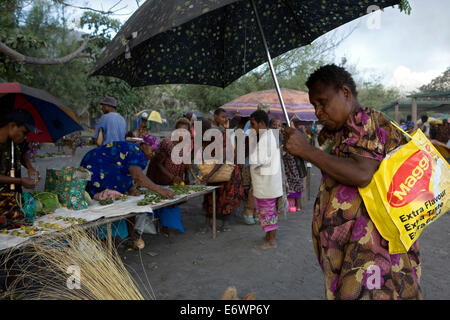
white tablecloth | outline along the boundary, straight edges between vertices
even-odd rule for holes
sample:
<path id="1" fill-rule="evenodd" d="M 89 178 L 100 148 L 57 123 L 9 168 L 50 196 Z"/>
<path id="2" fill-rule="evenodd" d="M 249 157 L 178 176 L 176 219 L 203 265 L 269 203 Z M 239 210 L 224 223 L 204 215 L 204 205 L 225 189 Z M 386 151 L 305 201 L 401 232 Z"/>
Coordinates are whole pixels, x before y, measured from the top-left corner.
<path id="1" fill-rule="evenodd" d="M 64 229 L 72 226 L 72 224 L 63 220 L 56 220 L 56 217 L 72 217 L 85 219 L 86 223 L 98 220 L 102 218 L 110 218 L 127 215 L 133 213 L 153 212 L 152 205 L 142 206 L 137 205 L 137 201 L 144 199 L 144 195 L 136 197 L 128 196 L 128 200 L 124 201 L 118 200 L 111 204 L 102 206 L 96 201 L 86 209 L 76 211 L 63 208 L 58 209 L 52 214 L 43 216 L 38 218 L 34 221 L 33 226 L 39 226 L 39 222 L 42 221 L 46 223 L 56 223 Z M 56 229 L 52 229 L 42 232 L 36 232 L 35 236 L 24 237 L 14 236 L 10 234 L 4 234 L 0 233 L 0 251 L 10 248 L 23 245 L 28 239 L 44 234 L 57 231 Z M 164 200 L 157 205 L 159 206 L 162 204 L 169 206 L 174 202 L 184 199 L 189 200 L 187 199 L 212 191 L 218 187 L 208 186 L 204 191 L 177 196 L 171 200 Z"/>

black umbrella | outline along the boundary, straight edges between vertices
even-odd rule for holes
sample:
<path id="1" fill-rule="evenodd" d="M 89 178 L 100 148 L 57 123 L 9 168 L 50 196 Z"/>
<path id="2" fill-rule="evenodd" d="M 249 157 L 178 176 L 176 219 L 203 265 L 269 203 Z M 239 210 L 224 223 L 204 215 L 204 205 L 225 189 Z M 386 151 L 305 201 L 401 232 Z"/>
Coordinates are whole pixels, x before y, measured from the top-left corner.
<path id="1" fill-rule="evenodd" d="M 104 75 L 117 77 L 126 81 L 132 86 L 179 83 L 201 84 L 225 87 L 244 74 L 267 61 L 264 45 L 261 41 L 260 31 L 251 0 L 147 0 L 128 20 L 95 64 L 93 75 Z M 254 0 L 271 55 L 275 57 L 292 49 L 309 44 L 323 34 L 343 24 L 366 14 L 369 6 L 375 4 L 381 8 L 398 4 L 401 0 L 337 0 L 333 1 L 311 0 Z M 132 58 L 125 58 L 128 47 Z"/>
<path id="2" fill-rule="evenodd" d="M 289 120 L 273 68 L 270 54 L 275 57 L 294 48 L 309 44 L 323 34 L 343 24 L 366 14 L 369 7 L 374 4 L 381 8 L 398 4 L 403 0 L 339 0 L 333 1 L 315 0 L 147 0 L 125 24 L 97 61 L 92 75 L 104 75 L 117 77 L 126 81 L 132 86 L 177 83 L 201 84 L 225 87 L 244 74 L 267 61 L 271 70 L 287 124 Z"/>

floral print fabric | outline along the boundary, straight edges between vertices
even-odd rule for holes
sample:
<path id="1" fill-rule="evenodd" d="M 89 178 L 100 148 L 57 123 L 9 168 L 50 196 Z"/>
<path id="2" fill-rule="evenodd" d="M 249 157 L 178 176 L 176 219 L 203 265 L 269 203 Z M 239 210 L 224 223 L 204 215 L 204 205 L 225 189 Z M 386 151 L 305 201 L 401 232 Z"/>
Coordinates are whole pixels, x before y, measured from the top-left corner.
<path id="1" fill-rule="evenodd" d="M 148 166 L 147 175 L 154 183 L 161 185 L 169 185 L 173 184 L 172 179 L 161 172 L 160 167 L 156 164 L 163 159 L 161 157 L 163 154 L 165 159 L 162 163 L 163 165 L 173 176 L 178 177 L 183 181 L 185 177 L 185 172 L 186 168 L 183 163 L 179 164 L 173 163 L 171 157 L 172 151 L 175 145 L 171 140 L 171 137 L 166 137 L 168 138 L 163 139 L 158 150 L 158 153 Z M 182 150 L 180 150 L 179 157 L 183 156 Z"/>
<path id="2" fill-rule="evenodd" d="M 137 145 L 129 142 L 121 141 L 116 141 L 89 151 L 82 160 L 80 166 L 84 167 L 92 173 L 91 180 L 86 187 L 86 191 L 92 196 L 106 189 L 115 190 L 122 193 L 127 193 L 129 189 L 133 186 L 133 181 L 129 169 L 132 166 L 136 166 L 144 170 L 147 165 L 147 160 L 144 154 Z"/>
<path id="3" fill-rule="evenodd" d="M 388 253 L 388 242 L 382 238 L 370 218 L 356 187 L 341 184 L 324 173 L 314 208 L 312 230 L 314 248 L 325 277 L 326 299 L 423 299 L 419 285 L 421 272 L 418 242 L 413 245 L 408 253 L 392 255 Z M 347 157 L 351 154 L 362 156 L 381 161 L 387 153 L 404 143 L 402 136 L 380 112 L 367 108 L 361 108 L 351 115 L 342 129 L 336 132 L 321 131 L 319 138 L 320 145 L 328 147 L 330 154 L 340 157 Z"/>
<path id="4" fill-rule="evenodd" d="M 289 188 L 289 192 L 296 193 L 301 193 L 303 190 L 303 180 L 300 176 L 297 168 L 294 156 L 288 153 L 287 152 L 284 156 L 283 154 L 283 159 L 287 181 Z"/>
<path id="5" fill-rule="evenodd" d="M 225 216 L 230 215 L 240 204 L 244 199 L 244 187 L 242 181 L 242 175 L 239 165 L 235 165 L 235 168 L 232 173 L 229 181 L 220 183 L 208 183 L 211 185 L 220 186 L 216 191 L 216 215 L 222 218 Z M 204 196 L 203 207 L 209 217 L 213 212 L 213 198 L 212 193 L 210 193 Z M 225 133 L 223 136 L 223 152 L 226 153 L 226 147 L 227 143 L 232 143 L 227 140 Z"/>
<path id="6" fill-rule="evenodd" d="M 255 197 L 254 202 L 259 221 L 265 233 L 271 231 L 278 229 L 278 223 L 277 202 L 277 198 L 269 199 L 259 199 Z"/>

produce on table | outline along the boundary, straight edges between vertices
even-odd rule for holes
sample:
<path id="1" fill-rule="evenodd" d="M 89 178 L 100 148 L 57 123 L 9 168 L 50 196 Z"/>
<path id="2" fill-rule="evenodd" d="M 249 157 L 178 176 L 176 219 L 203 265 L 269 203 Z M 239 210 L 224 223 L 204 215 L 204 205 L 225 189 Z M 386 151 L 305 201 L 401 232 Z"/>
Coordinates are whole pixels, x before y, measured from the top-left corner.
<path id="1" fill-rule="evenodd" d="M 153 204 L 155 204 L 162 201 L 163 200 L 161 196 L 157 195 L 146 195 L 145 194 L 144 199 L 138 201 L 137 204 L 139 206 L 143 206 Z"/>
<path id="2" fill-rule="evenodd" d="M 86 220 L 81 218 L 69 217 L 62 217 L 61 216 L 54 218 L 57 220 L 62 220 L 66 222 L 72 223 L 74 224 L 85 223 L 88 221 Z"/>
<path id="3" fill-rule="evenodd" d="M 206 189 L 206 187 L 204 186 L 190 186 L 178 185 L 174 185 L 176 186 L 172 186 L 171 188 L 175 194 L 175 195 L 179 195 L 191 193 L 200 192 Z"/>
<path id="4" fill-rule="evenodd" d="M 92 199 L 88 192 L 86 191 L 84 191 L 84 196 L 88 205 L 92 205 L 93 203 Z"/>
<path id="5" fill-rule="evenodd" d="M 114 202 L 113 198 L 108 198 L 110 199 L 100 200 L 99 203 L 101 205 L 108 205 L 113 203 Z"/>
<path id="6" fill-rule="evenodd" d="M 119 200 L 124 201 L 126 201 L 128 199 L 128 195 L 125 194 L 120 197 L 115 198 L 114 200 L 117 201 L 121 201 Z"/>
<path id="7" fill-rule="evenodd" d="M 141 191 L 141 194 L 145 194 L 144 199 L 138 201 L 137 205 L 140 206 L 155 204 L 167 199 L 169 198 L 164 197 L 153 191 L 146 189 Z M 178 184 L 177 185 L 171 186 L 171 188 L 175 195 L 176 196 L 184 195 L 185 194 L 198 192 L 202 191 L 206 189 L 206 187 L 202 186 L 186 186 Z"/>
<path id="8" fill-rule="evenodd" d="M 60 203 L 59 202 L 57 194 L 52 193 L 48 192 L 35 192 L 31 193 L 32 196 L 35 200 L 37 208 L 37 213 L 41 215 L 50 213 L 61 207 Z"/>

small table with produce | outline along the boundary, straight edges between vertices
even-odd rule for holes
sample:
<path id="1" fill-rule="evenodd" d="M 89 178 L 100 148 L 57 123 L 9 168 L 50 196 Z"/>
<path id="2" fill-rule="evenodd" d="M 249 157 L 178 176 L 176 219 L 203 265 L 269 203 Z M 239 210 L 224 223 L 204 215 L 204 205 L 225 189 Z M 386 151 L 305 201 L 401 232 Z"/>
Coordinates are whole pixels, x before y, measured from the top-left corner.
<path id="1" fill-rule="evenodd" d="M 113 222 L 149 212 L 158 209 L 181 203 L 186 201 L 209 193 L 213 193 L 213 202 L 215 205 L 216 186 L 193 185 L 191 186 L 173 186 L 171 187 L 175 194 L 175 199 L 166 199 L 155 193 L 149 190 L 143 190 L 141 196 L 136 197 L 132 196 L 126 196 L 113 200 L 108 200 L 100 202 L 93 200 L 91 205 L 87 209 L 75 211 L 64 208 L 58 208 L 54 212 L 36 218 L 32 226 L 17 228 L 19 229 L 3 230 L 0 234 L 0 252 L 10 248 L 23 246 L 29 241 L 39 241 L 43 240 L 49 236 L 56 235 L 55 232 L 70 232 L 70 228 L 74 225 L 87 229 L 107 224 L 107 238 L 109 249 L 112 245 L 111 226 Z M 216 239 L 216 209 L 214 204 L 213 211 L 213 220 L 212 237 Z"/>

